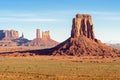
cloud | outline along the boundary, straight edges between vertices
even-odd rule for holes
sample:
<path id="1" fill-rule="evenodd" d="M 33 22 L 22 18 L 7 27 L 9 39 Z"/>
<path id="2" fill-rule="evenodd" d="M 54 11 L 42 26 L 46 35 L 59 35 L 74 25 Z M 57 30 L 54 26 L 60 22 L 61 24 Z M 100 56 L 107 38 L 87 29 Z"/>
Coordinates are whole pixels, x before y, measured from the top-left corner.
<path id="1" fill-rule="evenodd" d="M 48 12 L 45 16 L 43 13 L 26 12 L 14 12 L 8 11 L 4 11 L 2 12 L 1 10 L 0 15 L 0 22 L 52 22 L 61 21 L 61 19 L 52 18 L 49 14 Z"/>
<path id="2" fill-rule="evenodd" d="M 12 21 L 17 22 L 15 21 L 24 22 L 49 22 L 62 21 L 70 17 L 60 17 L 57 15 L 63 15 L 67 16 L 65 15 L 69 16 L 79 13 L 91 14 L 93 16 L 97 19 L 104 20 L 115 20 L 120 21 L 120 12 L 116 12 L 102 11 L 83 11 L 75 10 L 69 11 L 71 10 L 67 10 L 65 11 L 49 11 L 49 14 L 48 12 L 44 12 L 40 13 L 39 12 L 37 13 L 31 12 L 33 13 L 29 12 L 0 12 L 0 22 L 6 22 L 10 21 L 10 22 Z M 54 15 L 52 14 L 58 14 L 56 15 L 52 16 Z"/>
<path id="3" fill-rule="evenodd" d="M 30 13 L 26 13 L 22 12 L 24 13 L 14 12 L 0 12 L 0 17 L 32 17 L 36 16 L 36 14 Z"/>
<path id="4" fill-rule="evenodd" d="M 35 14 L 30 14 L 30 13 L 17 13 L 17 14 L 15 14 L 13 13 L 13 14 L 9 14 L 7 15 L 8 17 L 34 17 L 35 16 Z M 6 16 L 6 15 L 5 15 Z"/>
<path id="5" fill-rule="evenodd" d="M 118 12 L 109 12 L 105 11 L 107 12 L 103 11 L 90 11 L 92 12 L 88 12 L 95 15 L 120 15 L 120 13 Z"/>
<path id="6" fill-rule="evenodd" d="M 0 18 L 0 22 L 6 22 L 10 21 L 10 22 L 12 21 L 17 22 L 15 21 L 26 22 L 50 22 L 59 21 L 57 19 L 45 18 L 47 19 L 37 18 Z"/>
<path id="7" fill-rule="evenodd" d="M 107 12 L 103 11 L 93 11 L 89 12 L 86 12 L 92 15 L 97 19 L 104 20 L 108 20 L 111 21 L 109 20 L 114 21 L 120 21 L 120 12 L 113 12 L 105 11 Z"/>
<path id="8" fill-rule="evenodd" d="M 113 17 L 108 16 L 110 17 L 101 17 L 101 19 L 108 20 L 116 21 L 120 21 L 120 16 L 116 17 L 117 16 L 111 16 Z"/>

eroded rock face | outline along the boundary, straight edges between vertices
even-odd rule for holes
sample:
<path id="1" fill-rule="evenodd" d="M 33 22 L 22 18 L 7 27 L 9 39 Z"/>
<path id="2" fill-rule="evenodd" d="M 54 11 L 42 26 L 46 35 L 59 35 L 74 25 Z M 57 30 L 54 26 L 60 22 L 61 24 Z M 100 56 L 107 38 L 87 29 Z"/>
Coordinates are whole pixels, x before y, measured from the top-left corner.
<path id="1" fill-rule="evenodd" d="M 37 29 L 36 32 L 36 38 L 39 39 L 40 39 L 40 29 Z"/>
<path id="2" fill-rule="evenodd" d="M 86 37 L 91 39 L 94 40 L 95 39 L 93 27 L 92 19 L 90 15 L 86 14 L 78 14 L 77 13 L 76 18 L 73 19 L 72 28 L 71 33 L 71 37 L 76 38 L 77 38 L 81 35 L 87 36 Z"/>
<path id="3" fill-rule="evenodd" d="M 28 39 L 24 38 L 24 37 L 23 33 L 21 37 L 19 37 L 19 35 L 18 31 L 14 30 L 0 30 L 0 46 L 10 46 L 8 47 L 15 46 L 24 46 L 25 43 L 30 42 Z"/>
<path id="4" fill-rule="evenodd" d="M 0 40 L 6 39 L 4 40 L 10 40 L 15 39 L 19 37 L 19 35 L 18 31 L 12 30 L 0 30 Z"/>
<path id="5" fill-rule="evenodd" d="M 42 32 L 42 40 L 50 40 L 50 31 L 44 31 L 46 32 Z"/>

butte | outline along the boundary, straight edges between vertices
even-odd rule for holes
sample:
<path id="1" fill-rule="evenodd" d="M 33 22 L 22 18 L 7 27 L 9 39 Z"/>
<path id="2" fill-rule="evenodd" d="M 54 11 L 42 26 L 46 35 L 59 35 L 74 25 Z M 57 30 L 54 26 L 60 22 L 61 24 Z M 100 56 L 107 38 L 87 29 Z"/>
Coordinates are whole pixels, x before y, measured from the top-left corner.
<path id="1" fill-rule="evenodd" d="M 48 49 L 38 50 L 31 51 L 29 52 L 35 53 L 39 55 L 52 55 L 56 56 L 57 55 L 61 55 L 66 56 L 64 55 L 73 56 L 101 56 L 105 57 L 103 56 L 109 57 L 107 56 L 114 57 L 115 57 L 119 55 L 120 51 L 111 47 L 106 45 L 106 44 L 103 43 L 99 40 L 95 38 L 94 29 L 93 23 L 92 21 L 92 17 L 88 14 L 77 14 L 75 18 L 73 18 L 72 25 L 71 36 L 65 41 L 52 48 Z"/>

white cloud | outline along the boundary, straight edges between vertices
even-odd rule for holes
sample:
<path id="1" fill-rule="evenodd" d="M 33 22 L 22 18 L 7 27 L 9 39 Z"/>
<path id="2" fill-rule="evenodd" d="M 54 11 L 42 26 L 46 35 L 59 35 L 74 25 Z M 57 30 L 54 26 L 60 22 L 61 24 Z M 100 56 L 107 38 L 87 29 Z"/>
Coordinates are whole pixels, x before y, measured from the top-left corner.
<path id="1" fill-rule="evenodd" d="M 16 14 L 12 13 L 14 14 L 9 14 L 6 16 L 13 17 L 34 17 L 35 15 L 36 14 L 24 13 L 18 13 Z"/>
<path id="2" fill-rule="evenodd" d="M 119 21 L 120 21 L 120 16 L 116 17 L 117 16 L 111 16 L 113 17 L 108 16 L 110 17 L 103 17 L 100 19 L 108 20 Z"/>
<path id="3" fill-rule="evenodd" d="M 103 11 L 93 11 L 89 12 L 90 14 L 99 15 L 120 15 L 120 12 L 109 12 L 105 11 L 107 12 Z"/>
<path id="4" fill-rule="evenodd" d="M 57 14 L 66 15 L 66 13 L 69 17 L 69 15 L 73 15 L 73 13 L 76 14 L 80 12 L 80 13 L 91 14 L 93 17 L 94 15 L 96 19 L 107 20 L 119 20 L 120 22 L 120 12 L 116 12 L 102 11 L 86 11 L 72 10 L 73 11 L 67 10 L 69 11 L 49 11 L 49 13 L 45 12 L 46 13 L 33 13 L 35 12 L 31 13 L 25 12 L 21 13 L 17 12 L 0 12 L 0 22 L 15 21 L 19 21 L 24 22 L 22 21 L 27 22 L 46 22 L 51 21 L 49 22 L 58 21 L 63 21 L 63 19 L 57 19 L 51 18 L 52 16 L 52 14 Z"/>
<path id="5" fill-rule="evenodd" d="M 94 17 L 94 18 L 102 20 L 107 20 L 116 21 L 120 21 L 120 12 L 111 12 L 107 11 L 109 12 L 105 11 L 107 12 L 103 11 L 93 11 L 89 12 L 86 12 L 93 15 Z"/>
<path id="6" fill-rule="evenodd" d="M 36 18 L 0 18 L 0 22 L 6 22 L 10 21 L 11 22 L 12 21 L 17 22 L 15 21 L 26 22 L 50 22 L 59 21 L 57 19 L 53 19 L 47 18 L 48 19 Z"/>
<path id="7" fill-rule="evenodd" d="M 32 17 L 36 16 L 36 14 L 28 13 L 23 13 L 11 12 L 0 12 L 0 17 Z"/>
<path id="8" fill-rule="evenodd" d="M 49 22 L 60 21 L 60 19 L 57 19 L 49 17 L 50 16 L 45 17 L 47 16 L 42 14 L 44 13 L 39 13 L 41 14 L 37 13 L 31 12 L 33 13 L 27 12 L 17 12 L 5 11 L 1 12 L 3 11 L 0 11 L 0 22 L 9 22 L 7 21 L 12 22 L 18 22 L 16 21 L 23 22 Z M 46 14 L 48 15 L 48 13 Z"/>

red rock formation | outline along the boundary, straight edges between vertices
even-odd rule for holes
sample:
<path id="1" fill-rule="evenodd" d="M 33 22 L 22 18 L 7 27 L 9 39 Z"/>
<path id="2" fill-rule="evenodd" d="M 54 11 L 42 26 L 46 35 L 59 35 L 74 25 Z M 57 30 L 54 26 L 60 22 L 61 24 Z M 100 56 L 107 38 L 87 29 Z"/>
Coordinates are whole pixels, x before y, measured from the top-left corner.
<path id="1" fill-rule="evenodd" d="M 38 28 L 36 31 L 36 38 L 30 42 L 29 42 L 26 44 L 24 45 L 29 46 L 33 46 L 43 48 L 50 48 L 55 46 L 59 43 L 56 41 L 51 39 L 50 36 L 50 31 L 48 31 L 42 32 L 42 38 L 40 38 L 40 30 Z"/>
<path id="2" fill-rule="evenodd" d="M 42 40 L 50 40 L 50 31 L 44 31 L 46 32 L 42 32 Z"/>
<path id="3" fill-rule="evenodd" d="M 46 50 L 46 54 L 48 52 L 49 55 L 69 55 L 84 56 L 84 55 L 87 56 L 91 55 L 92 56 L 109 56 L 114 57 L 112 56 L 117 56 L 117 53 L 119 53 L 119 51 L 115 49 L 114 49 L 111 47 L 104 44 L 99 40 L 95 39 L 93 27 L 92 19 L 90 15 L 86 14 L 78 14 L 77 13 L 76 18 L 73 19 L 73 21 L 71 33 L 71 37 L 62 43 L 51 49 Z"/>
<path id="4" fill-rule="evenodd" d="M 21 37 L 19 37 L 19 35 L 18 31 L 14 30 L 0 30 L 0 46 L 10 46 L 8 47 L 15 46 L 22 46 L 28 42 L 30 42 L 28 39 L 24 38 L 24 37 L 23 33 Z"/>
<path id="5" fill-rule="evenodd" d="M 36 32 L 36 39 L 40 39 L 40 29 L 37 29 Z"/>
<path id="6" fill-rule="evenodd" d="M 94 40 L 95 39 L 93 27 L 92 19 L 90 15 L 86 14 L 78 14 L 77 13 L 76 18 L 73 19 L 73 23 L 71 33 L 71 37 L 76 38 L 80 36 L 81 35 L 83 35 L 89 38 Z"/>
<path id="7" fill-rule="evenodd" d="M 0 35 L 0 40 L 4 40 L 2 39 L 6 40 L 10 40 L 15 39 L 19 37 L 18 31 L 12 30 L 0 30 L 0 33 L 1 37 Z"/>

